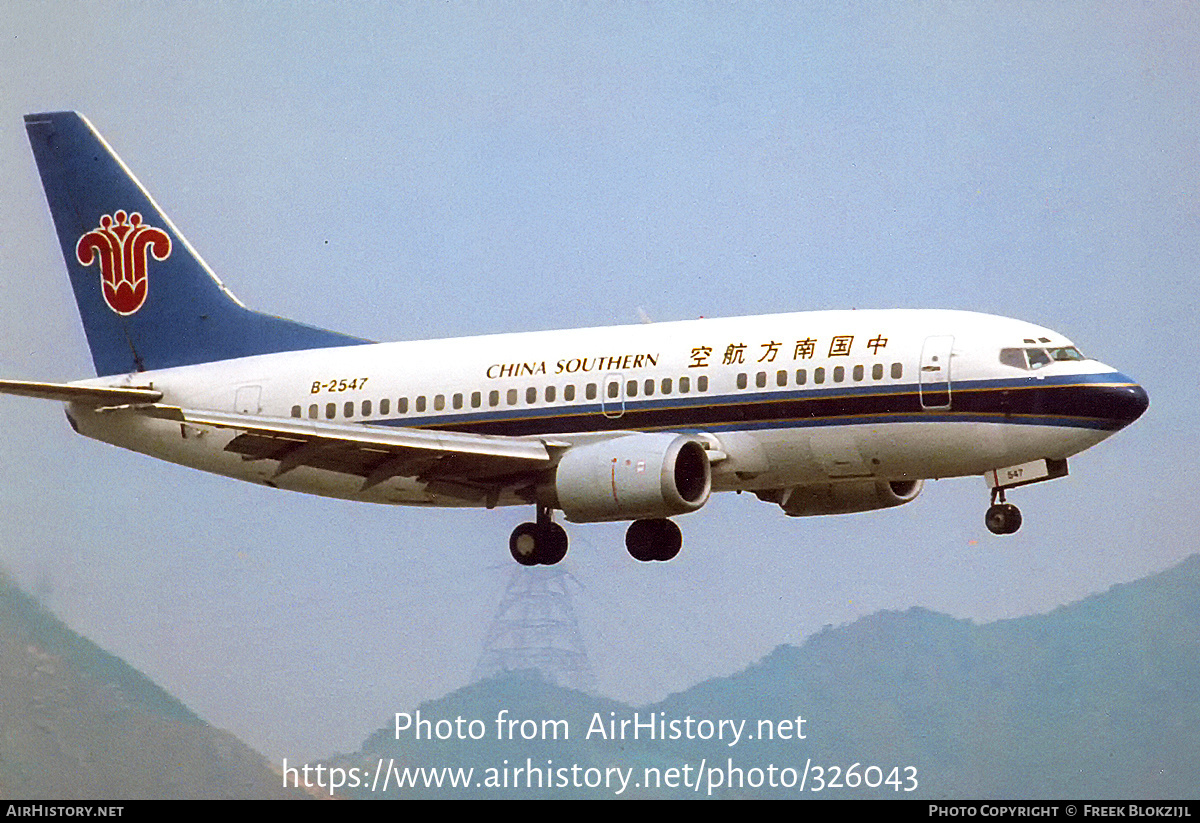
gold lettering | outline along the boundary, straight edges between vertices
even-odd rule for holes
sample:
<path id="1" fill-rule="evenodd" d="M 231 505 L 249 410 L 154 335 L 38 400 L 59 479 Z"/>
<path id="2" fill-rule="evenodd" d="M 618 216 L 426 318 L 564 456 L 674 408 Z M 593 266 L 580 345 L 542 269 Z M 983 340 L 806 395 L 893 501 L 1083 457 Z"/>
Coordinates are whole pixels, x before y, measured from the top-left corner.
<path id="1" fill-rule="evenodd" d="M 573 357 L 559 359 L 553 363 L 553 374 L 566 374 L 585 373 L 595 371 L 620 371 L 658 366 L 659 355 L 655 353 L 626 353 L 628 354 L 593 357 Z M 489 365 L 485 373 L 487 378 L 496 379 L 550 374 L 551 370 L 546 360 L 523 362 Z"/>

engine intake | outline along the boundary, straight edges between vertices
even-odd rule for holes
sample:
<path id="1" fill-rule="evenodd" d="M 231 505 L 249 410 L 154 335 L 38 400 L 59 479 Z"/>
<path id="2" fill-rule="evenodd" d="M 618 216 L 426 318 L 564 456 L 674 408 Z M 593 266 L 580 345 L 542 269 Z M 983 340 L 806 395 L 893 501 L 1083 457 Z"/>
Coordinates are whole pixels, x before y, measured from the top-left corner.
<path id="1" fill-rule="evenodd" d="M 711 469 L 703 443 L 697 438 L 672 433 L 628 435 L 572 448 L 565 453 L 557 466 L 554 483 L 558 506 L 572 522 L 585 522 L 662 518 L 693 511 L 704 505 L 711 492 Z"/>

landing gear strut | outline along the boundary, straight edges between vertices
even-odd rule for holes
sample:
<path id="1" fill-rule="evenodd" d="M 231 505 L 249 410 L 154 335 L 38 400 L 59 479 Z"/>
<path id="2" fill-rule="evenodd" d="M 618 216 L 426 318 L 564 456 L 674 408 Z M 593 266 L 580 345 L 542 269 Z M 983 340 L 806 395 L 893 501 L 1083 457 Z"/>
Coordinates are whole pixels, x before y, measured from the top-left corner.
<path id="1" fill-rule="evenodd" d="M 567 553 L 568 537 L 564 529 L 552 521 L 550 507 L 538 504 L 537 509 L 537 521 L 520 524 L 514 529 L 510 537 L 509 546 L 513 558 L 523 566 L 554 565 L 561 561 Z M 627 530 L 625 540 L 628 551 L 636 559 L 643 562 L 672 560 L 678 554 L 682 545 L 682 535 L 677 525 L 669 519 L 655 518 L 634 521 Z"/>
<path id="2" fill-rule="evenodd" d="M 666 561 L 673 558 L 679 553 L 682 543 L 682 535 L 677 525 L 668 519 L 645 519 L 634 521 L 628 528 L 625 539 L 627 549 L 634 558 L 642 562 L 655 561 Z"/>
<path id="3" fill-rule="evenodd" d="M 991 496 L 992 502 L 985 515 L 985 523 L 987 527 L 993 534 L 1004 535 L 1015 533 L 1020 527 L 1022 523 L 1022 516 L 1019 509 L 1014 505 L 1005 502 L 1005 492 L 1003 488 L 993 488 Z"/>
<path id="4" fill-rule="evenodd" d="M 565 556 L 568 548 L 568 536 L 563 528 L 552 521 L 550 507 L 538 504 L 537 509 L 537 521 L 532 523 L 524 523 L 515 528 L 510 537 L 510 552 L 515 560 L 522 565 L 526 566 L 558 564 Z"/>

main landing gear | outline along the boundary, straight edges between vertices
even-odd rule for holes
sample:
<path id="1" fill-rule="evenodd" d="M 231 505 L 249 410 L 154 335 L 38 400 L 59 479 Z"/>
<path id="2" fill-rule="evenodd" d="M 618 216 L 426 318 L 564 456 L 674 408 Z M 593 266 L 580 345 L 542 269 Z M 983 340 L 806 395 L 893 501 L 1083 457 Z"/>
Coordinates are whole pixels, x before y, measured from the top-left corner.
<path id="1" fill-rule="evenodd" d="M 679 553 L 682 543 L 682 535 L 678 526 L 670 520 L 659 518 L 634 521 L 627 530 L 625 538 L 626 547 L 631 556 L 642 562 L 671 560 Z"/>
<path id="2" fill-rule="evenodd" d="M 515 528 L 510 537 L 510 552 L 515 560 L 523 566 L 546 565 L 553 565 L 559 562 L 565 557 L 568 547 L 568 536 L 563 528 L 552 521 L 549 507 L 538 504 L 537 509 L 537 520 L 533 523 L 524 523 Z"/>
<path id="3" fill-rule="evenodd" d="M 536 522 L 527 522 L 516 527 L 510 537 L 509 545 L 512 556 L 521 566 L 556 565 L 565 557 L 568 547 L 568 536 L 563 528 L 551 520 L 551 508 L 538 504 Z M 672 560 L 679 553 L 682 543 L 682 535 L 678 526 L 667 518 L 635 520 L 627 530 L 625 540 L 627 549 L 632 557 L 643 562 Z"/>
<path id="4" fill-rule="evenodd" d="M 1014 505 L 1005 502 L 1005 490 L 1001 488 L 992 488 L 991 503 L 985 515 L 985 524 L 992 533 L 998 535 L 1005 535 L 1015 533 L 1020 527 L 1022 523 L 1022 516 L 1019 509 Z"/>

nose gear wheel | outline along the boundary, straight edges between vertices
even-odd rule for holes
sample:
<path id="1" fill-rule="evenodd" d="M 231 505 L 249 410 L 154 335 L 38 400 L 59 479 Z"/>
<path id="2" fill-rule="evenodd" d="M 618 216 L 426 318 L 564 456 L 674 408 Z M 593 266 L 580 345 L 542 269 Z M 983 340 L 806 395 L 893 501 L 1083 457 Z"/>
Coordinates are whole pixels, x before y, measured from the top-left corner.
<path id="1" fill-rule="evenodd" d="M 992 498 L 992 504 L 985 513 L 985 523 L 989 531 L 997 535 L 1006 535 L 1015 533 L 1020 527 L 1022 523 L 1022 516 L 1020 510 L 1014 505 L 1006 502 L 1003 488 L 993 489 Z"/>

